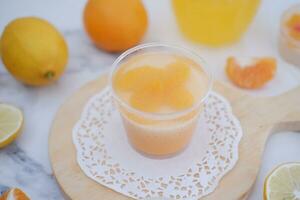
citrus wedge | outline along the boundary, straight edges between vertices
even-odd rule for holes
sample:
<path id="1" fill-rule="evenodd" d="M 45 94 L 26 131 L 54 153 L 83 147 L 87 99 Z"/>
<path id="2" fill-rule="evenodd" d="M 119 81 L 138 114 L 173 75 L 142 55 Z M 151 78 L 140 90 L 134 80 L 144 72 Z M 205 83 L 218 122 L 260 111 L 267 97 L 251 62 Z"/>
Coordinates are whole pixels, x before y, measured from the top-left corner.
<path id="1" fill-rule="evenodd" d="M 255 59 L 250 63 L 242 67 L 235 57 L 229 57 L 227 60 L 226 71 L 227 75 L 232 82 L 236 85 L 242 88 L 251 89 L 257 89 L 262 87 L 274 77 L 276 72 L 276 60 L 273 58 L 267 58 L 269 57 Z"/>
<path id="2" fill-rule="evenodd" d="M 299 200 L 300 198 L 300 163 L 289 163 L 281 165 L 271 172 L 271 174 L 266 178 L 264 186 L 264 200 Z"/>
<path id="3" fill-rule="evenodd" d="M 0 104 L 0 148 L 6 146 L 16 139 L 21 129 L 23 122 L 23 116 L 21 110 L 13 106 L 5 104 Z"/>
<path id="4" fill-rule="evenodd" d="M 12 188 L 14 189 L 11 189 L 4 193 L 3 196 L 0 197 L 0 200 L 30 200 L 30 199 L 22 190 L 17 188 Z"/>

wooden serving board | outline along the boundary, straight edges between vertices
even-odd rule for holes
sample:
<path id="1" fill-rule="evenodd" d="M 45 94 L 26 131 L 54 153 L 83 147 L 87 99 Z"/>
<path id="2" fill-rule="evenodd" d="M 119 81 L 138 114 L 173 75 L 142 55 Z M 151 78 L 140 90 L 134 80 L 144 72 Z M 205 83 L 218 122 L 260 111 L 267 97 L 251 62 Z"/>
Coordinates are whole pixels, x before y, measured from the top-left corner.
<path id="1" fill-rule="evenodd" d="M 300 87 L 294 89 L 279 96 L 266 98 L 254 98 L 240 92 L 222 83 L 214 82 L 214 90 L 225 96 L 231 103 L 234 113 L 240 121 L 244 132 L 239 148 L 239 159 L 235 167 L 223 178 L 214 192 L 202 199 L 207 200 L 232 200 L 245 199 L 254 183 L 259 170 L 262 156 L 266 142 L 271 133 L 281 130 L 300 130 Z M 74 125 L 80 117 L 83 107 L 90 97 L 99 92 L 107 85 L 107 76 L 103 76 L 98 79 L 91 82 L 86 85 L 70 97 L 60 108 L 53 122 L 49 140 L 49 148 L 50 158 L 55 176 L 66 197 L 75 200 L 124 200 L 129 198 L 99 184 L 88 178 L 81 170 L 77 164 L 75 147 L 72 142 L 72 130 Z"/>

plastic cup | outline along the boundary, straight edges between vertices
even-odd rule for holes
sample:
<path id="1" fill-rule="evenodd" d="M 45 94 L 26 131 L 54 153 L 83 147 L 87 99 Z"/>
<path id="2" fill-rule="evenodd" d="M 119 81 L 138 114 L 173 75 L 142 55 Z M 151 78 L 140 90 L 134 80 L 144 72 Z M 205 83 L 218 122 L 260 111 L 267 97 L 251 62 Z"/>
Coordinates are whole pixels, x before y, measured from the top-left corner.
<path id="1" fill-rule="evenodd" d="M 196 54 L 185 49 L 173 46 L 161 44 L 155 44 L 150 44 L 140 45 L 128 50 L 118 57 L 116 61 L 113 63 L 113 67 L 110 78 L 110 85 L 115 102 L 121 115 L 126 132 L 130 143 L 135 149 L 144 154 L 154 156 L 168 156 L 173 155 L 183 150 L 187 145 L 191 139 L 197 124 L 199 115 L 202 113 L 204 103 L 211 89 L 212 81 L 210 73 L 206 70 L 207 66 L 206 62 Z M 169 53 L 186 57 L 192 60 L 199 65 L 205 74 L 207 81 L 207 88 L 204 95 L 200 98 L 190 107 L 184 110 L 168 113 L 150 113 L 141 111 L 133 107 L 127 102 L 120 97 L 114 87 L 114 77 L 116 73 L 120 68 L 121 65 L 130 57 L 142 54 L 148 52 L 156 52 Z"/>

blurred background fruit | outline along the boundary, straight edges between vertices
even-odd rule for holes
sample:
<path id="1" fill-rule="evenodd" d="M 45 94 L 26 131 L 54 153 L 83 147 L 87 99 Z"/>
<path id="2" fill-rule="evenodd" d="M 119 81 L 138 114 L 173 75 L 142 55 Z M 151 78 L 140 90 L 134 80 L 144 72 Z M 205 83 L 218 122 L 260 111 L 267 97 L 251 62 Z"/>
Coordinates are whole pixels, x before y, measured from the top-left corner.
<path id="1" fill-rule="evenodd" d="M 147 29 L 148 23 L 147 14 L 145 8 L 140 0 L 89 0 L 85 6 L 83 19 L 86 31 L 96 46 L 110 52 L 116 52 L 123 51 L 139 43 L 144 35 Z"/>
<path id="2" fill-rule="evenodd" d="M 11 189 L 4 193 L 0 198 L 0 200 L 30 200 L 30 198 L 21 190 L 17 188 L 12 188 L 14 189 Z"/>
<path id="3" fill-rule="evenodd" d="M 8 145 L 15 140 L 20 133 L 23 123 L 23 116 L 22 111 L 15 107 L 10 105 L 4 104 L 0 104 L 0 148 L 4 147 Z"/>
<path id="4" fill-rule="evenodd" d="M 0 49 L 1 47 L 1 56 L 4 64 L 9 72 L 17 79 L 26 84 L 38 86 L 48 84 L 58 79 L 64 71 L 68 60 L 68 51 L 66 43 L 62 35 L 57 31 L 55 27 L 48 22 L 42 19 L 34 17 L 25 17 L 23 18 L 19 18 L 9 23 L 5 28 L 1 38 Z"/>
<path id="5" fill-rule="evenodd" d="M 211 46 L 219 46 L 231 43 L 237 41 L 247 29 L 255 15 L 260 2 L 260 0 L 233 0 L 235 1 L 225 0 L 173 0 L 173 6 L 179 27 L 186 37 L 196 42 Z"/>

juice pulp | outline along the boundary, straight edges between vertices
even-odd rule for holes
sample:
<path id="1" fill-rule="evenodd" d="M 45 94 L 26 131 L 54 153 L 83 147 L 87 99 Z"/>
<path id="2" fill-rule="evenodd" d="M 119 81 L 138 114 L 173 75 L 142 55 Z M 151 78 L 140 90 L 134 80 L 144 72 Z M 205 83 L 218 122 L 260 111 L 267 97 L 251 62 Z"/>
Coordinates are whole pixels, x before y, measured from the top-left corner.
<path id="1" fill-rule="evenodd" d="M 194 41 L 206 45 L 217 46 L 231 43 L 238 40 L 247 29 L 253 18 L 260 2 L 260 0 L 173 0 L 173 6 L 179 27 L 185 36 Z"/>
<path id="2" fill-rule="evenodd" d="M 209 78 L 200 65 L 187 57 L 165 52 L 148 52 L 130 57 L 120 65 L 113 77 L 113 88 L 120 101 L 129 106 L 129 108 L 119 103 L 119 108 L 129 140 L 136 149 L 144 153 L 154 155 L 167 155 L 175 153 L 181 150 L 187 145 L 191 138 L 197 123 L 198 116 L 202 109 L 202 105 L 194 106 L 206 95 L 209 88 Z M 191 109 L 191 110 L 173 118 L 166 119 L 159 117 L 179 112 Z M 151 118 L 143 114 L 154 114 L 157 118 Z M 131 111 L 132 108 L 142 113 L 135 113 Z"/>

